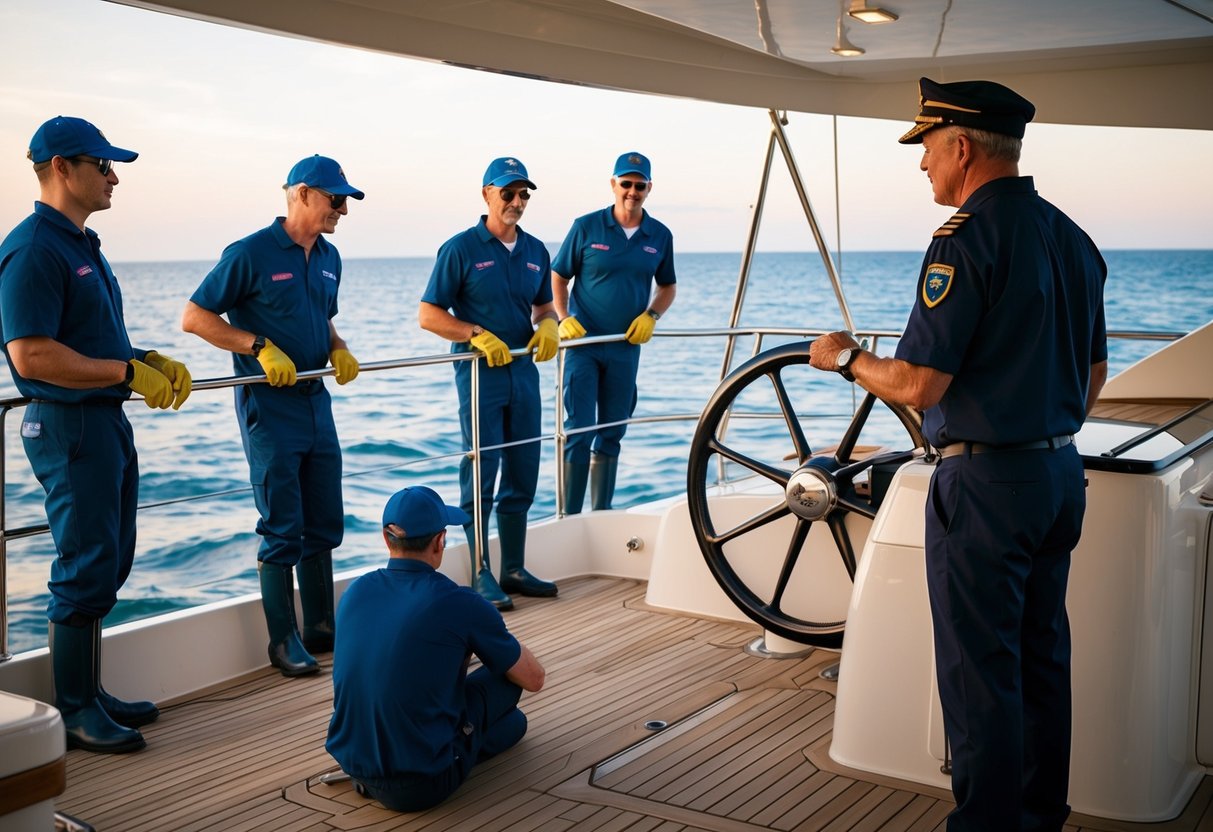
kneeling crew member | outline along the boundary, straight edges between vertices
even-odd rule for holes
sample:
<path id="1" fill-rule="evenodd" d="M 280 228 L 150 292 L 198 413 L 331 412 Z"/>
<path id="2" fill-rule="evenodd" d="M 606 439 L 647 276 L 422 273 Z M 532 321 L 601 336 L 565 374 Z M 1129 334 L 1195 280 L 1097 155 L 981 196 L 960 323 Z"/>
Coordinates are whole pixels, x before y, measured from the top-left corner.
<path id="1" fill-rule="evenodd" d="M 470 522 L 464 510 L 446 505 L 435 491 L 420 485 L 399 491 L 388 500 L 382 519 L 389 560 L 386 567 L 356 579 L 344 593 L 338 608 L 333 670 L 334 712 L 328 731 L 327 750 L 355 782 L 359 792 L 396 811 L 419 811 L 441 803 L 468 777 L 474 765 L 514 746 L 526 733 L 527 719 L 517 705 L 523 690 L 537 692 L 544 685 L 545 670 L 532 653 L 509 633 L 499 612 L 472 588 L 460 586 L 438 571 L 446 544 L 447 526 Z M 469 675 L 466 670 L 473 653 L 483 665 Z"/>

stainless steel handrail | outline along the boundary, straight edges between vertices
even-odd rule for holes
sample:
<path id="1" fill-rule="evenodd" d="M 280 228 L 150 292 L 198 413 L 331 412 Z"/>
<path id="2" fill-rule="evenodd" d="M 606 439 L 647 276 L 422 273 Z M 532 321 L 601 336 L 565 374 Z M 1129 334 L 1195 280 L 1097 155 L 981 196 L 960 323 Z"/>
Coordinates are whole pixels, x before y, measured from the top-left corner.
<path id="1" fill-rule="evenodd" d="M 479 360 L 473 365 L 472 378 L 473 446 L 470 450 L 433 455 L 395 465 L 342 474 L 343 479 L 403 466 L 465 456 L 475 461 L 484 452 L 554 439 L 557 447 L 556 486 L 557 515 L 563 515 L 563 496 L 562 465 L 564 441 L 567 436 L 611 426 L 697 420 L 699 413 L 642 416 L 565 431 L 563 424 L 563 359 L 566 350 L 596 344 L 623 341 L 622 334 L 581 338 L 561 343 L 557 366 L 555 401 L 556 426 L 553 437 L 545 435 L 484 447 L 479 445 Z M 18 397 L 0 400 L 0 663 L 9 660 L 8 643 L 7 546 L 9 541 L 49 533 L 49 526 L 44 523 L 12 529 L 8 528 L 6 495 L 7 417 L 9 412 L 31 403 L 31 398 Z M 726 337 L 733 341 L 738 337 L 751 336 L 755 338 L 754 355 L 758 352 L 765 336 L 808 337 L 822 334 L 828 330 L 790 327 L 730 327 L 702 329 L 664 330 L 654 335 L 660 338 Z M 361 364 L 361 372 L 372 372 L 446 364 L 477 359 L 480 353 L 466 352 L 409 357 Z M 193 390 L 223 389 L 240 385 L 266 382 L 265 376 L 234 376 L 199 380 L 193 383 Z M 1108 332 L 1108 338 L 1170 342 L 1188 334 L 1183 332 L 1117 330 Z M 138 510 L 207 499 L 252 490 L 251 486 L 142 504 Z M 475 483 L 475 532 L 479 537 L 483 528 L 478 466 L 473 467 Z M 855 332 L 858 338 L 871 338 L 874 350 L 882 338 L 898 338 L 901 332 L 894 330 L 873 330 Z M 335 374 L 332 368 L 299 372 L 297 378 L 300 382 Z M 511 351 L 514 357 L 527 356 L 527 349 Z M 762 418 L 761 414 L 746 414 L 746 418 Z"/>

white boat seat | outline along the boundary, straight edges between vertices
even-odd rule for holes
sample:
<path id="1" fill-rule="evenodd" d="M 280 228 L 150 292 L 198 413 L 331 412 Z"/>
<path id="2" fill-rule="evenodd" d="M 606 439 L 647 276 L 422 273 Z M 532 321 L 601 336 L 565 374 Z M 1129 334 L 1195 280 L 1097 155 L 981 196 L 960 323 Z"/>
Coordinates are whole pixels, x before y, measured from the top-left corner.
<path id="1" fill-rule="evenodd" d="M 66 789 L 66 749 L 63 722 L 57 709 L 42 702 L 5 692 L 0 692 L 0 827 L 7 832 L 44 832 L 54 828 L 54 799 Z"/>

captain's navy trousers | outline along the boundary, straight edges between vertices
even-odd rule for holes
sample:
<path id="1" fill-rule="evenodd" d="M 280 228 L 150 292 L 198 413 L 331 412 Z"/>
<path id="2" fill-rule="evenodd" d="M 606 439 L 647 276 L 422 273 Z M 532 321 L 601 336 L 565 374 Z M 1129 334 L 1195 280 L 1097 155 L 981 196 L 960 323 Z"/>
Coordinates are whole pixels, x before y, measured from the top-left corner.
<path id="1" fill-rule="evenodd" d="M 932 479 L 926 512 L 926 555 L 928 587 L 933 618 L 936 667 L 945 724 L 953 758 L 953 788 L 958 804 L 948 823 L 949 832 L 1030 832 L 1060 830 L 1069 810 L 1066 802 L 1071 738 L 1070 632 L 1065 603 L 1071 552 L 1080 535 L 1085 505 L 1084 474 L 1080 455 L 1072 444 L 1056 450 L 1003 451 L 943 458 Z"/>
<path id="2" fill-rule="evenodd" d="M 288 387 L 275 388 L 262 384 L 240 386 L 235 389 L 236 410 L 246 457 L 249 462 L 255 504 L 261 516 L 255 529 L 262 538 L 258 553 L 258 561 L 290 566 L 340 546 L 343 537 L 344 519 L 341 485 L 341 452 L 332 415 L 330 395 L 321 381 L 311 380 Z"/>

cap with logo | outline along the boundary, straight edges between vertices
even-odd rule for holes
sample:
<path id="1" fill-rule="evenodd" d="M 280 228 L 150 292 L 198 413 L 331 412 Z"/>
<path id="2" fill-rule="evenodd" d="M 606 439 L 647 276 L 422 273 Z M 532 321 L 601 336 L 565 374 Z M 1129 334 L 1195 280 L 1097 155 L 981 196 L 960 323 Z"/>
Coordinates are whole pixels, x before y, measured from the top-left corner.
<path id="1" fill-rule="evenodd" d="M 629 173 L 642 175 L 646 180 L 651 179 L 651 165 L 648 158 L 637 152 L 628 152 L 619 156 L 615 164 L 613 176 L 617 177 Z"/>
<path id="2" fill-rule="evenodd" d="M 36 164 L 48 161 L 55 156 L 67 158 L 84 155 L 119 162 L 133 162 L 139 153 L 112 145 L 98 128 L 84 119 L 60 115 L 43 123 L 37 130 L 30 142 L 26 157 Z"/>
<path id="3" fill-rule="evenodd" d="M 483 179 L 483 186 L 503 187 L 518 181 L 524 182 L 530 189 L 537 189 L 536 185 L 530 180 L 525 166 L 518 159 L 511 157 L 500 157 L 491 162 L 485 172 Z"/>
<path id="4" fill-rule="evenodd" d="M 922 135 L 934 127 L 952 124 L 1022 138 L 1025 133 L 1026 125 L 1035 115 L 1035 105 L 1014 91 L 998 83 L 981 80 L 941 84 L 923 76 L 920 80 L 920 113 L 915 117 L 916 125 L 899 139 L 900 144 L 922 143 Z"/>
<path id="5" fill-rule="evenodd" d="M 393 524 L 401 528 L 405 537 L 414 538 L 435 534 L 450 525 L 462 525 L 472 522 L 467 513 L 458 507 L 446 505 L 436 492 L 426 486 L 414 486 L 398 491 L 388 500 L 383 513 L 382 524 L 385 528 Z"/>
<path id="6" fill-rule="evenodd" d="M 336 195 L 346 195 L 361 200 L 366 195 L 349 184 L 343 170 L 335 160 L 317 154 L 300 161 L 293 166 L 288 175 L 285 187 L 292 187 L 301 184 Z"/>

